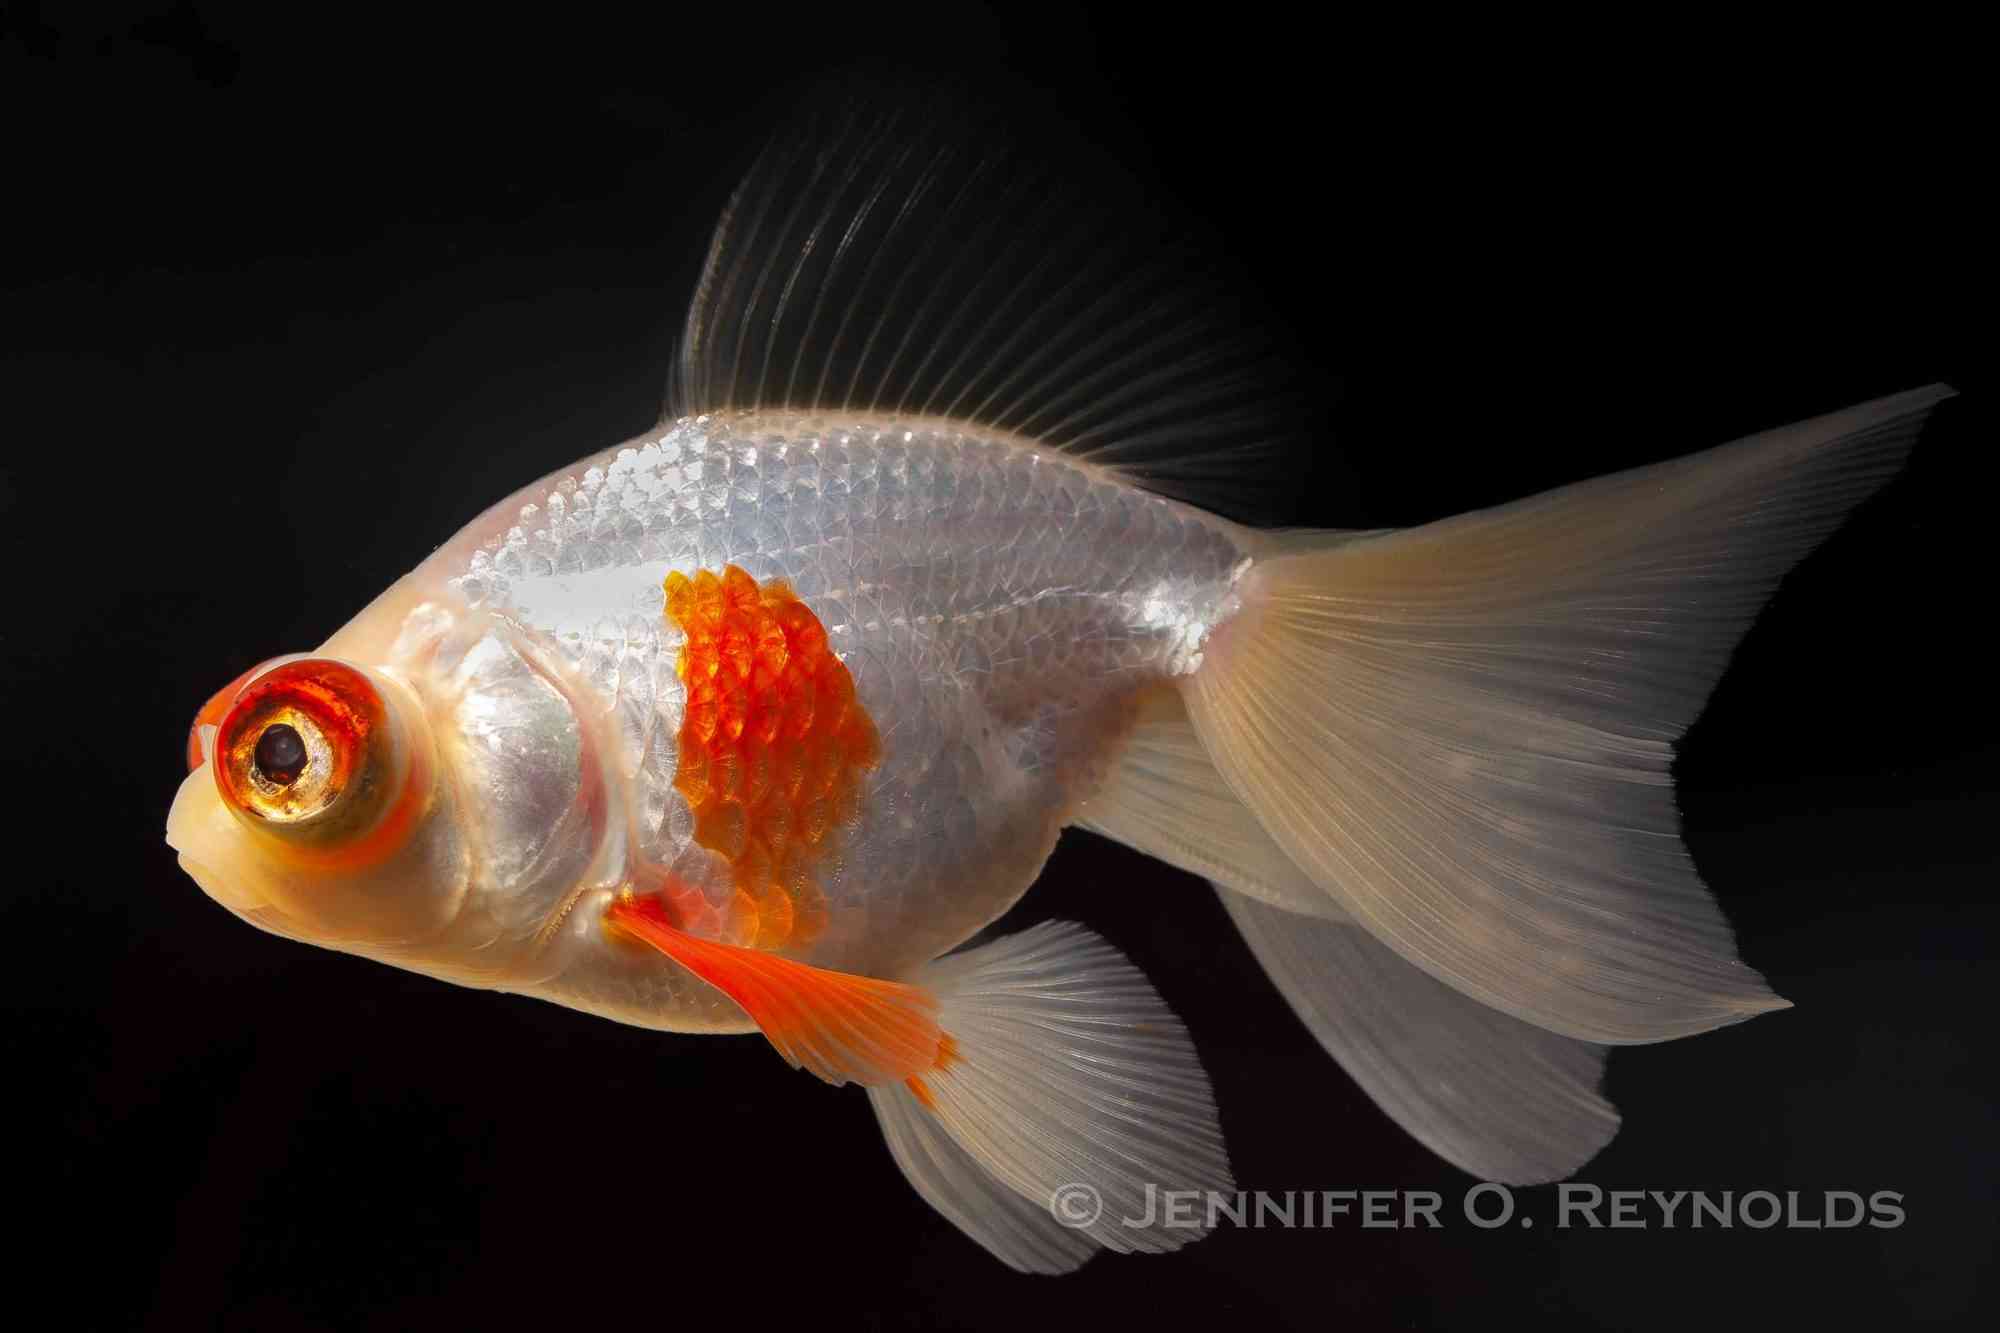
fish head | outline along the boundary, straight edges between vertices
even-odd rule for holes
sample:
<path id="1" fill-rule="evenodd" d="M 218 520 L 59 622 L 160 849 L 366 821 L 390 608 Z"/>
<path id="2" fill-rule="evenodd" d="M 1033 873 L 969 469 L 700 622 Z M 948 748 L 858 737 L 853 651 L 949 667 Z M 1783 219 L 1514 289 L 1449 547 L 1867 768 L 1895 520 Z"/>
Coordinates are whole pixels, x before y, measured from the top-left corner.
<path id="1" fill-rule="evenodd" d="M 386 954 L 435 934 L 458 910 L 463 878 L 453 872 L 458 838 L 426 708 L 408 680 L 385 666 L 328 654 L 279 657 L 249 670 L 216 694 L 197 716 L 188 741 L 189 768 L 169 813 L 167 837 L 183 868 L 210 897 L 241 917 L 275 934 L 361 953 Z"/>

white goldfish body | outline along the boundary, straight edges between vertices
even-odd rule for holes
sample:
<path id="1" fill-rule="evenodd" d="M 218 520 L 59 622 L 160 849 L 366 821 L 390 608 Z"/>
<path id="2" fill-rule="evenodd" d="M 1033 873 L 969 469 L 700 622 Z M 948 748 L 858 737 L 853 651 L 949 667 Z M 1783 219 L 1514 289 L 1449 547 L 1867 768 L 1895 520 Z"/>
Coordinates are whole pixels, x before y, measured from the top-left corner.
<path id="1" fill-rule="evenodd" d="M 1149 489 L 1147 479 L 978 414 L 767 392 L 744 402 L 738 335 L 722 392 L 701 371 L 779 285 L 831 287 L 831 273 L 789 258 L 829 227 L 781 227 L 742 257 L 742 205 L 719 238 L 689 332 L 683 413 L 498 502 L 308 656 L 276 659 L 228 686 L 203 710 L 167 837 L 201 888 L 252 925 L 471 986 L 521 992 L 646 1028 L 765 1035 L 795 1066 L 868 1088 L 894 1157 L 924 1198 L 1012 1267 L 1060 1273 L 1101 1249 L 1164 1251 L 1203 1233 L 1150 1218 L 1147 1189 L 1228 1189 L 1229 1170 L 1206 1078 L 1185 1033 L 1135 968 L 1085 930 L 1058 924 L 960 949 L 1026 892 L 1065 825 L 1085 826 L 1212 880 L 1259 959 L 1314 1034 L 1390 1115 L 1443 1157 L 1483 1178 L 1529 1183 L 1570 1174 L 1610 1139 L 1617 1116 L 1596 1092 L 1607 1046 L 1696 1034 L 1784 1004 L 1735 956 L 1730 930 L 1680 846 L 1667 766 L 1738 639 L 1783 572 L 1894 472 L 1944 388 L 1916 390 L 1693 456 L 1404 532 L 1264 533 Z"/>

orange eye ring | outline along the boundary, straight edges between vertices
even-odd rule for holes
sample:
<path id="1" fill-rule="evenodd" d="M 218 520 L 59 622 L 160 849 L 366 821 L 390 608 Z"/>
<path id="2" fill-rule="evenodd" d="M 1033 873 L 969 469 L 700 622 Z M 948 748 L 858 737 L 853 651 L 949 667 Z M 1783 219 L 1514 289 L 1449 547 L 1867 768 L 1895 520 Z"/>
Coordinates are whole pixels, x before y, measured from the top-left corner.
<path id="1" fill-rule="evenodd" d="M 280 659 L 269 659 L 248 669 L 212 696 L 197 714 L 189 729 L 186 750 L 186 759 L 189 772 L 197 770 L 207 759 L 202 742 L 203 728 L 219 727 L 241 688 Z"/>
<path id="2" fill-rule="evenodd" d="M 239 688 L 220 723 L 214 747 L 215 777 L 221 796 L 232 811 L 252 827 L 278 836 L 301 851 L 327 853 L 363 840 L 397 799 L 402 782 L 393 725 L 385 702 L 363 673 L 339 661 L 303 658 L 279 665 Z"/>

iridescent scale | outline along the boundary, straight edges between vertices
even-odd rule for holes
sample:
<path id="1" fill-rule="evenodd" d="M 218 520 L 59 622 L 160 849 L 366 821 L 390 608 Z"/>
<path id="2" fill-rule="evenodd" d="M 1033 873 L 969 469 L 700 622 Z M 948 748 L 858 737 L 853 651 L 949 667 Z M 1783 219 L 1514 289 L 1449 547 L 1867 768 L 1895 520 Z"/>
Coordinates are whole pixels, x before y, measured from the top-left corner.
<path id="1" fill-rule="evenodd" d="M 729 865 L 697 840 L 695 814 L 675 784 L 687 691 L 675 668 L 684 640 L 665 608 L 664 579 L 737 566 L 758 581 L 783 580 L 818 618 L 880 735 L 881 759 L 868 773 L 837 851 L 817 871 L 828 920 L 798 956 L 823 965 L 888 974 L 946 951 L 1008 907 L 1036 875 L 1069 811 L 1101 770 L 1144 686 L 1195 668 L 1206 633 L 1230 610 L 1232 585 L 1247 559 L 1227 524 L 1062 454 L 952 423 L 759 414 L 679 420 L 532 489 L 437 556 L 462 600 L 527 631 L 588 690 L 617 739 L 606 765 L 614 815 L 624 814 L 633 876 L 665 875 L 723 906 L 734 889 Z"/>

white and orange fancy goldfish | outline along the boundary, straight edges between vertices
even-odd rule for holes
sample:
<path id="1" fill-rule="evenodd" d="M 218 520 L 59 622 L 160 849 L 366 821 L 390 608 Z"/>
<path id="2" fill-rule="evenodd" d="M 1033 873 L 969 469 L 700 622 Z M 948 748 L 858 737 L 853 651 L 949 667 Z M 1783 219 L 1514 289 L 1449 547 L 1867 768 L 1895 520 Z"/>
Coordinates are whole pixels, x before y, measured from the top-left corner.
<path id="1" fill-rule="evenodd" d="M 865 1086 L 897 1166 L 943 1216 L 1014 1269 L 1063 1273 L 1098 1251 L 1169 1251 L 1204 1233 L 1155 1215 L 1147 1191 L 1232 1187 L 1209 1085 L 1188 1036 L 1142 975 L 1101 938 L 1057 922 L 964 948 L 1032 884 L 1065 826 L 1085 827 L 1206 878 L 1298 1017 L 1386 1112 L 1438 1155 L 1482 1179 L 1528 1184 L 1570 1175 L 1611 1139 L 1618 1116 L 1597 1090 L 1608 1047 L 1693 1035 L 1785 1004 L 1735 954 L 1730 929 L 1679 840 L 1669 761 L 1747 627 L 1784 572 L 1895 472 L 1946 387 L 1920 388 L 1701 453 L 1405 531 L 1270 531 L 1217 516 L 1118 456 L 1135 439 L 1154 463 L 1204 447 L 1203 365 L 1154 354 L 1148 320 L 1061 322 L 1090 301 L 1026 306 L 990 278 L 991 254 L 1042 255 L 937 182 L 955 159 L 884 135 L 762 161 L 723 220 L 688 321 L 669 418 L 494 505 L 310 654 L 267 661 L 219 692 L 199 714 L 166 837 L 202 890 L 253 926 L 469 986 L 532 995 L 629 1024 L 679 1033 L 761 1033 L 788 1062 L 830 1083 Z"/>

